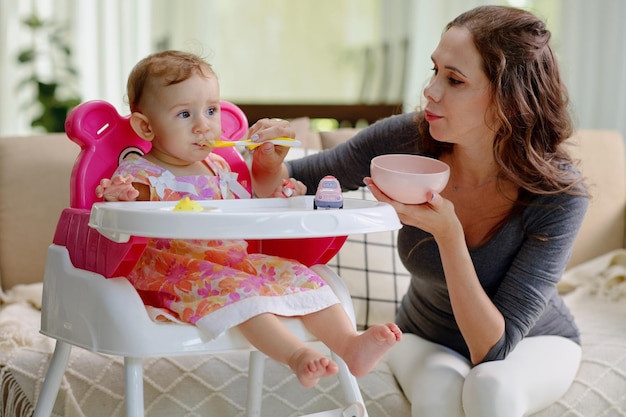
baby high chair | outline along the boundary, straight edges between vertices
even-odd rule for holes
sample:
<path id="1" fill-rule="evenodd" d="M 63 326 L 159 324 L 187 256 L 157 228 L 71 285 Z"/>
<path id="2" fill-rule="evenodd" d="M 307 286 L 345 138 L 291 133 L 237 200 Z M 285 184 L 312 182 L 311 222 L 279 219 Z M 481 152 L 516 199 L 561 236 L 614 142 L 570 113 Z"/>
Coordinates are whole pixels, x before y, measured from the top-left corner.
<path id="1" fill-rule="evenodd" d="M 36 406 L 35 417 L 47 417 L 51 414 L 69 358 L 71 345 L 97 352 L 124 357 L 126 416 L 139 417 L 144 415 L 142 358 L 150 357 L 214 353 L 237 349 L 250 350 L 247 402 L 247 416 L 261 416 L 264 355 L 254 349 L 235 327 L 214 340 L 207 341 L 196 326 L 174 322 L 158 322 L 150 318 L 141 297 L 124 276 L 132 269 L 145 248 L 148 236 L 179 238 L 247 238 L 251 250 L 285 256 L 283 249 L 290 248 L 288 255 L 310 266 L 333 288 L 354 323 L 354 315 L 349 293 L 339 278 L 324 263 L 337 252 L 345 240 L 345 235 L 336 238 L 331 232 L 361 233 L 397 229 L 400 225 L 392 208 L 372 202 L 356 202 L 351 213 L 313 212 L 311 198 L 235 200 L 210 201 L 213 210 L 203 213 L 174 213 L 170 203 L 144 202 L 98 203 L 93 191 L 101 178 L 110 178 L 120 160 L 132 153 L 145 154 L 151 144 L 136 136 L 130 125 L 128 116 L 122 117 L 108 102 L 92 101 L 81 104 L 70 113 L 66 122 L 66 135 L 82 147 L 71 174 L 71 206 L 62 212 L 47 258 L 42 305 L 41 333 L 56 339 L 56 345 Z M 313 414 L 317 417 L 345 417 L 368 416 L 358 385 L 341 358 L 331 353 L 339 368 L 338 378 L 346 399 L 345 407 Z M 248 125 L 245 115 L 233 103 L 221 102 L 223 139 L 236 140 L 245 136 Z M 235 147 L 215 150 L 227 159 L 233 170 L 239 173 L 238 181 L 249 190 L 251 182 L 248 167 Z M 254 204 L 254 212 L 263 212 L 267 216 L 279 215 L 285 230 L 281 231 L 248 223 L 258 217 L 250 212 L 250 204 Z M 298 319 L 284 318 L 284 322 L 295 335 L 308 342 L 315 340 Z M 145 213 L 161 216 L 177 216 L 175 221 L 150 222 Z M 286 245 L 276 238 L 298 239 L 297 246 L 290 242 Z M 237 221 L 224 221 L 223 216 L 237 215 Z M 202 227 L 198 227 L 198 216 L 202 216 Z M 202 236 L 189 236 L 190 230 Z M 132 216 L 142 212 L 141 219 Z"/>

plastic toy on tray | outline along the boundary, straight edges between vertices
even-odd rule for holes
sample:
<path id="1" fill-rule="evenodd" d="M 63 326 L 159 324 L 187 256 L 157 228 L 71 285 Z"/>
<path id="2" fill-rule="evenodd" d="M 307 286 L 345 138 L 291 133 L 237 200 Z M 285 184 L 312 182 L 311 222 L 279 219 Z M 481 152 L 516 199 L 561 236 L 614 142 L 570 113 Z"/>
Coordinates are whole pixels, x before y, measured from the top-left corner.
<path id="1" fill-rule="evenodd" d="M 319 182 L 314 201 L 314 209 L 338 209 L 343 208 L 343 198 L 341 186 L 338 180 L 333 176 L 327 175 Z"/>

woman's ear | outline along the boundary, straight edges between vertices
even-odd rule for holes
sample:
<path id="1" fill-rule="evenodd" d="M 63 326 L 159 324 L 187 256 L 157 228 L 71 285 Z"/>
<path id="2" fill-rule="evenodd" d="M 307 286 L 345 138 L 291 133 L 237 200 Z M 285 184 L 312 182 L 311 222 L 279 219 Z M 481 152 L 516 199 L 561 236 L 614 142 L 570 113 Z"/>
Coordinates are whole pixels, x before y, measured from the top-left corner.
<path id="1" fill-rule="evenodd" d="M 148 118 L 143 114 L 139 112 L 133 112 L 130 117 L 130 123 L 132 128 L 138 136 L 147 141 L 152 141 L 154 138 L 154 133 L 152 129 Z"/>

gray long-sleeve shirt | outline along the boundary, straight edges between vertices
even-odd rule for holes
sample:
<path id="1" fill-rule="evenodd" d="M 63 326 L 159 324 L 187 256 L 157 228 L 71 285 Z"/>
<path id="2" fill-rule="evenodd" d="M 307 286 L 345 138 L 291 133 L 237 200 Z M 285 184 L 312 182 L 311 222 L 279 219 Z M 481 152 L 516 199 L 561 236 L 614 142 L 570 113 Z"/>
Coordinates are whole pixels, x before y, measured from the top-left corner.
<path id="1" fill-rule="evenodd" d="M 510 218 L 498 232 L 485 244 L 469 251 L 478 277 L 483 288 L 505 318 L 505 333 L 485 357 L 484 361 L 504 359 L 524 336 L 559 335 L 579 343 L 579 332 L 572 315 L 555 289 L 569 258 L 571 249 L 588 206 L 588 197 L 560 193 L 555 195 L 536 195 L 517 216 Z M 398 250 L 403 263 L 411 275 L 410 285 L 402 300 L 396 320 L 401 329 L 453 349 L 469 359 L 469 351 L 456 322 L 450 302 L 437 244 L 430 234 L 417 228 L 404 225 L 398 234 Z M 314 192 L 320 179 L 325 175 L 335 175 L 345 189 L 355 189 L 363 185 L 362 178 L 369 175 L 370 160 L 375 156 L 387 153 L 420 153 L 420 137 L 413 119 L 416 113 L 409 113 L 388 118 L 378 122 L 356 135 L 353 139 L 332 149 L 287 163 L 291 176 L 304 182 L 310 192 Z M 548 239 L 537 239 L 532 236 L 541 236 Z"/>

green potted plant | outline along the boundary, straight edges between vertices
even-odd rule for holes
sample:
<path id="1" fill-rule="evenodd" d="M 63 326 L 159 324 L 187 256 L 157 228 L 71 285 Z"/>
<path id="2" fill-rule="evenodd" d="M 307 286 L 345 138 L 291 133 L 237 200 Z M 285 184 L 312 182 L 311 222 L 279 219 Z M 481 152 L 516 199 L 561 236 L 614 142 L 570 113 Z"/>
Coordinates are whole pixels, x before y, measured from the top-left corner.
<path id="1" fill-rule="evenodd" d="M 26 106 L 37 106 L 37 112 L 31 122 L 31 127 L 40 128 L 48 132 L 63 132 L 65 119 L 69 110 L 81 102 L 80 96 L 76 91 L 76 85 L 78 73 L 71 61 L 71 49 L 65 40 L 66 28 L 51 20 L 43 20 L 35 13 L 21 21 L 31 31 L 32 41 L 29 46 L 19 51 L 17 59 L 19 64 L 28 68 L 28 75 L 18 84 L 18 90 L 30 86 L 34 92 L 31 100 Z M 42 60 L 47 65 L 46 75 L 42 73 Z"/>

